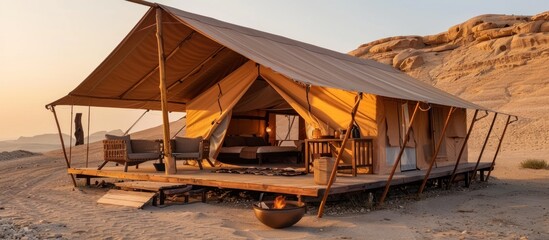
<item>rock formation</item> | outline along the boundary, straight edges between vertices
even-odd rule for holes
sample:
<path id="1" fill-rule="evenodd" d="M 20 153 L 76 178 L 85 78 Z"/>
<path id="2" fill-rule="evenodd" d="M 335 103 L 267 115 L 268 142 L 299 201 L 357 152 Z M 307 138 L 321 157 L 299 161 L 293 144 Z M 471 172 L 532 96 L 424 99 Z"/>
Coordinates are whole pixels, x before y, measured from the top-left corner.
<path id="1" fill-rule="evenodd" d="M 451 27 L 446 31 L 435 35 L 391 37 L 364 44 L 349 54 L 359 57 L 371 59 L 391 65 L 416 78 L 463 98 L 494 110 L 519 116 L 520 120 L 509 128 L 504 142 L 506 150 L 540 150 L 549 148 L 549 12 L 544 12 L 533 16 L 497 15 L 482 15 Z M 470 145 L 474 149 L 480 145 L 486 133 L 490 120 L 481 120 Z M 501 117 L 494 131 L 499 137 L 505 118 Z M 494 145 L 495 140 L 489 144 Z"/>

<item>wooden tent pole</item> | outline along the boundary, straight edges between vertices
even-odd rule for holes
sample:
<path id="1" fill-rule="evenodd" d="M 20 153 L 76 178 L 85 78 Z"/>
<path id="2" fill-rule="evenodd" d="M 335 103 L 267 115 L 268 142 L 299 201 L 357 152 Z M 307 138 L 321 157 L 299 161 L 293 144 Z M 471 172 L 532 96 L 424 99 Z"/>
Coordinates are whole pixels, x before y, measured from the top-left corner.
<path id="1" fill-rule="evenodd" d="M 404 150 L 409 139 L 410 132 L 412 128 L 413 123 L 417 115 L 417 114 L 419 107 L 420 102 L 418 101 L 416 104 L 415 108 L 410 120 L 409 125 L 407 128 L 403 143 L 393 165 L 391 172 L 388 179 L 383 193 L 380 199 L 379 205 L 383 204 L 386 197 L 390 188 L 391 182 L 396 171 L 396 169 L 402 157 Z"/>
<path id="2" fill-rule="evenodd" d="M 418 192 L 418 195 L 422 194 L 423 191 L 428 180 L 433 166 L 436 161 L 436 157 L 437 157 L 441 146 L 444 139 L 444 136 L 446 132 L 447 126 L 449 125 L 450 119 L 455 109 L 454 107 L 451 107 L 449 111 L 448 115 L 443 128 L 436 146 L 435 151 L 432 157 L 429 167 L 425 176 Z"/>
<path id="3" fill-rule="evenodd" d="M 70 163 L 67 155 L 65 146 L 61 130 L 57 115 L 54 106 L 49 106 L 51 107 L 50 109 L 52 112 L 54 116 L 60 139 L 61 144 L 65 160 L 67 168 L 68 170 L 70 167 Z M 77 187 L 76 181 L 74 175 L 72 174 L 70 174 L 74 187 Z"/>
<path id="4" fill-rule="evenodd" d="M 163 121 L 163 145 L 164 151 L 165 175 L 175 174 L 177 171 L 172 153 L 170 141 L 170 125 L 168 114 L 168 106 L 166 85 L 165 66 L 165 58 L 163 45 L 162 24 L 162 10 L 159 6 L 156 9 L 156 33 L 158 49 L 159 67 L 159 85 L 161 97 L 161 106 Z"/>
<path id="5" fill-rule="evenodd" d="M 495 165 L 495 162 L 497 158 L 502 143 L 508 127 L 512 122 L 516 121 L 517 120 L 511 121 L 511 115 L 509 115 L 507 119 L 506 124 L 503 131 L 494 156 L 491 164 L 490 169 L 486 177 L 485 181 L 489 181 L 488 180 L 493 169 Z M 518 121 L 518 118 L 517 119 Z"/>
<path id="6" fill-rule="evenodd" d="M 90 138 L 90 122 L 91 106 L 88 106 L 88 112 L 87 129 L 87 139 L 86 156 L 86 169 L 88 166 L 89 160 L 89 156 Z"/>
<path id="7" fill-rule="evenodd" d="M 456 174 L 459 164 L 465 148 L 466 147 L 471 133 L 475 123 L 476 123 L 477 119 L 478 121 L 477 116 L 479 111 L 480 110 L 476 109 L 473 116 L 470 127 L 469 128 L 457 158 L 453 171 L 451 175 L 449 183 L 447 187 L 447 189 L 450 189 L 451 185 L 455 178 L 455 174 Z M 465 180 L 468 181 L 468 180 L 469 179 Z"/>
<path id="8" fill-rule="evenodd" d="M 495 112 L 493 119 L 490 126 L 489 131 L 488 131 L 484 142 L 478 158 L 474 169 L 473 172 L 473 174 L 471 178 L 471 181 L 475 179 L 479 164 L 483 155 L 485 148 L 489 140 L 490 136 L 491 133 L 495 124 L 498 114 L 499 113 Z"/>
<path id="9" fill-rule="evenodd" d="M 339 163 L 345 149 L 345 146 L 349 137 L 351 133 L 351 129 L 353 126 L 355 116 L 362 98 L 362 93 L 358 93 L 356 102 L 354 106 L 351 111 L 351 119 L 344 137 L 342 141 L 341 146 L 338 151 L 337 157 L 336 157 L 334 166 L 333 166 L 331 174 L 320 205 L 317 216 L 318 218 L 322 218 L 324 209 L 330 190 L 332 184 L 333 184 L 337 171 Z"/>

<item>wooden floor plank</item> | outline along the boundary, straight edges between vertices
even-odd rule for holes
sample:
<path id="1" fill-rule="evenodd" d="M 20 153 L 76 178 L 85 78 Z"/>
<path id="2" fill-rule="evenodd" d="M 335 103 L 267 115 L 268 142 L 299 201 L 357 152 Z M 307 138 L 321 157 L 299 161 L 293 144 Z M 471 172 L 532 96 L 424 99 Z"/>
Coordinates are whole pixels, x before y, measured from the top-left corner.
<path id="1" fill-rule="evenodd" d="M 171 175 L 165 175 L 164 172 L 156 172 L 153 167 L 141 166 L 139 169 L 132 169 L 127 172 L 123 172 L 123 167 L 106 167 L 101 170 L 90 168 L 72 168 L 68 169 L 69 173 L 88 176 L 108 177 L 112 178 L 156 182 L 158 187 L 164 184 L 184 185 L 187 184 L 199 186 L 226 188 L 297 195 L 316 197 L 323 193 L 326 188 L 324 185 L 317 185 L 314 183 L 313 174 L 289 177 L 281 176 L 262 176 L 246 174 L 236 174 L 216 173 L 210 172 L 211 169 L 199 170 L 192 168 L 182 170 L 178 168 L 178 173 Z M 380 188 L 385 186 L 388 176 L 385 174 L 360 174 L 354 177 L 348 175 L 344 176 L 338 174 L 336 181 L 332 187 L 330 193 L 332 194 Z M 399 173 L 395 174 L 392 185 L 405 184 L 423 180 L 426 170 L 418 170 Z M 450 176 L 454 166 L 446 166 L 442 167 L 434 168 L 430 174 L 430 178 L 434 178 Z M 466 163 L 459 166 L 457 174 L 474 170 L 475 163 Z M 490 167 L 490 163 L 485 162 L 480 164 L 479 169 L 486 169 Z"/>

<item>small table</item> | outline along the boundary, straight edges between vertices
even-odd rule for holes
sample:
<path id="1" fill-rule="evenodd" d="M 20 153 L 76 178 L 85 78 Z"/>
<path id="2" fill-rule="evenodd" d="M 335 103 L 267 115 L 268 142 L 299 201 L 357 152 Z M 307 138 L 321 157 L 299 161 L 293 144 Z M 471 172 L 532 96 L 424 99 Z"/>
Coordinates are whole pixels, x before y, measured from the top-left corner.
<path id="1" fill-rule="evenodd" d="M 373 166 L 373 137 L 367 137 L 365 138 L 349 138 L 347 143 L 351 143 L 352 156 L 351 167 L 353 176 L 357 176 L 357 167 L 367 167 L 371 169 Z M 329 155 L 334 156 L 337 149 L 341 147 L 342 139 L 305 139 L 305 171 L 309 174 L 312 162 L 317 155 Z"/>

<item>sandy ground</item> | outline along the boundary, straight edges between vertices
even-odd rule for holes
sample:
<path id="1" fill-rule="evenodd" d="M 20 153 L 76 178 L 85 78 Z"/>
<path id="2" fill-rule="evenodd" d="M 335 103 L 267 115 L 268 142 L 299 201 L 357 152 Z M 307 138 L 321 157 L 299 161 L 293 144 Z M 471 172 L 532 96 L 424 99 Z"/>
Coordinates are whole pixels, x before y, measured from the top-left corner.
<path id="1" fill-rule="evenodd" d="M 362 214 L 326 216 L 319 220 L 311 211 L 293 227 L 280 230 L 270 229 L 257 221 L 251 210 L 233 206 L 197 202 L 183 205 L 172 205 L 162 208 L 147 206 L 142 210 L 124 207 L 97 204 L 96 201 L 108 190 L 100 188 L 73 187 L 66 173 L 64 160 L 56 154 L 0 161 L 0 227 L 11 225 L 17 234 L 40 238 L 92 239 L 150 239 L 154 238 L 169 239 L 306 239 L 320 238 L 331 239 L 541 239 L 549 239 L 549 170 L 537 170 L 521 169 L 518 163 L 526 157 L 537 158 L 547 155 L 548 151 L 523 153 L 502 153 L 489 183 L 474 183 L 474 188 L 442 193 L 425 199 L 407 202 L 395 208 L 373 211 Z"/>

